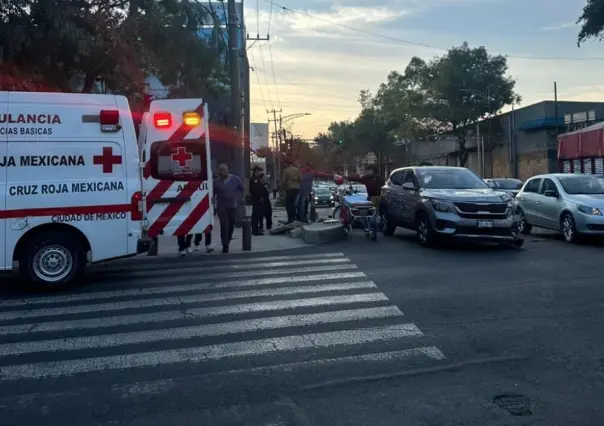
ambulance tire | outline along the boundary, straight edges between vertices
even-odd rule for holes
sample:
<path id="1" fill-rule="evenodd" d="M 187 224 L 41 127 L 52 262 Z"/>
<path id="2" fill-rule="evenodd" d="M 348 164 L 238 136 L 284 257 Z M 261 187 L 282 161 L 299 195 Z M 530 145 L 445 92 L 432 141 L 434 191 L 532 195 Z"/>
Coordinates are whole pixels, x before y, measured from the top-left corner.
<path id="1" fill-rule="evenodd" d="M 19 269 L 23 278 L 37 289 L 56 291 L 66 290 L 73 286 L 83 274 L 86 264 L 86 253 L 77 235 L 55 230 L 51 230 L 31 237 L 19 260 Z"/>

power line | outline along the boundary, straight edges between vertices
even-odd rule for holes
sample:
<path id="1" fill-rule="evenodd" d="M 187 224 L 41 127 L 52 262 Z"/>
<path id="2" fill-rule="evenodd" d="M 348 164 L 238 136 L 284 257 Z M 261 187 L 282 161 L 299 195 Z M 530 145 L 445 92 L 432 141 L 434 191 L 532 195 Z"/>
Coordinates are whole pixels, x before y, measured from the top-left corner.
<path id="1" fill-rule="evenodd" d="M 277 3 L 272 0 L 264 0 L 271 4 L 271 12 L 273 5 L 283 10 L 319 21 L 367 35 L 373 36 L 409 45 L 442 51 L 449 51 L 449 49 L 439 46 L 422 43 L 365 30 L 359 28 L 336 22 L 304 12 L 286 7 Z M 570 61 L 583 60 L 604 60 L 604 57 L 545 57 L 527 56 L 505 55 L 506 57 L 511 59 L 532 60 Z"/>
<path id="2" fill-rule="evenodd" d="M 264 95 L 261 84 L 260 85 L 260 80 L 256 66 L 256 62 L 255 57 L 252 50 L 250 50 L 250 54 L 252 61 L 252 66 L 258 86 L 258 88 L 262 102 L 264 108 L 267 109 L 266 101 Z"/>
<path id="3" fill-rule="evenodd" d="M 269 83 L 267 75 L 265 62 L 263 54 L 262 48 L 260 45 L 258 46 L 259 50 L 261 59 L 262 66 L 262 70 L 267 87 L 267 91 L 269 100 L 272 108 L 274 108 L 274 102 L 273 102 Z"/>
<path id="4" fill-rule="evenodd" d="M 273 80 L 274 85 L 275 89 L 275 93 L 277 98 L 277 102 L 280 109 L 281 109 L 281 103 L 277 87 L 276 75 L 275 73 L 274 62 L 272 53 L 272 49 L 271 45 L 270 36 L 269 37 L 268 45 L 269 51 L 269 55 L 271 64 Z"/>

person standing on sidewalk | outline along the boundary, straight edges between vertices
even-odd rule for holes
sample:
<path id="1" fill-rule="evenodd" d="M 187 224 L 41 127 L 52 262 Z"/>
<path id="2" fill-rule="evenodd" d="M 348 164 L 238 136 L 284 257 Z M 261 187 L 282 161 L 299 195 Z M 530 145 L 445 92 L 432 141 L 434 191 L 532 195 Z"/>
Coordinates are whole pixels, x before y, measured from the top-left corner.
<path id="1" fill-rule="evenodd" d="M 302 179 L 301 181 L 297 205 L 297 218 L 302 222 L 308 222 L 308 210 L 313 187 L 314 178 L 321 177 L 327 179 L 333 179 L 333 174 L 324 173 L 314 170 L 312 162 L 306 162 L 306 167 L 301 170 Z"/>
<path id="2" fill-rule="evenodd" d="M 283 173 L 282 182 L 283 187 L 285 190 L 285 205 L 287 213 L 287 223 L 292 223 L 296 218 L 296 204 L 302 177 L 300 170 L 296 167 L 291 159 L 286 159 L 286 167 Z"/>
<path id="3" fill-rule="evenodd" d="M 256 165 L 253 169 L 253 173 L 251 178 L 249 187 L 252 204 L 252 215 L 251 219 L 252 235 L 263 235 L 263 231 L 261 231 L 264 214 L 264 210 L 265 200 L 269 198 L 269 194 L 262 180 L 262 168 Z"/>
<path id="4" fill-rule="evenodd" d="M 266 229 L 271 231 L 272 227 L 272 204 L 270 199 L 270 195 L 265 198 L 264 203 L 263 209 L 264 217 L 266 221 Z M 268 189 L 269 187 L 264 174 L 261 174 L 261 179 L 265 186 L 266 191 L 269 195 Z M 260 223 L 262 224 L 262 219 Z M 262 225 L 261 227 L 262 230 Z"/>
<path id="5" fill-rule="evenodd" d="M 229 253 L 229 245 L 232 238 L 239 210 L 243 203 L 244 189 L 243 184 L 240 178 L 229 173 L 228 165 L 222 163 L 218 169 L 218 177 L 214 182 L 214 192 L 216 196 L 217 209 L 220 226 L 221 240 L 223 248 L 222 253 Z"/>

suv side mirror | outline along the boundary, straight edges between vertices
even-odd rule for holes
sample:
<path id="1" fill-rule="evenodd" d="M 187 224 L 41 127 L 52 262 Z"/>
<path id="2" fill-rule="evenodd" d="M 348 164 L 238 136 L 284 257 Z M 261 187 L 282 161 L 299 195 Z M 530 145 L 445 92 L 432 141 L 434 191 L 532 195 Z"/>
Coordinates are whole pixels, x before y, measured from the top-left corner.
<path id="1" fill-rule="evenodd" d="M 547 197 L 558 198 L 559 195 L 557 191 L 553 190 L 548 190 L 544 191 L 543 195 Z"/>
<path id="2" fill-rule="evenodd" d="M 489 181 L 487 182 L 486 182 L 488 187 L 492 189 L 495 189 L 495 184 L 493 182 Z"/>
<path id="3" fill-rule="evenodd" d="M 405 190 L 415 191 L 416 189 L 415 185 L 411 182 L 405 182 L 404 184 L 403 182 L 402 188 Z"/>

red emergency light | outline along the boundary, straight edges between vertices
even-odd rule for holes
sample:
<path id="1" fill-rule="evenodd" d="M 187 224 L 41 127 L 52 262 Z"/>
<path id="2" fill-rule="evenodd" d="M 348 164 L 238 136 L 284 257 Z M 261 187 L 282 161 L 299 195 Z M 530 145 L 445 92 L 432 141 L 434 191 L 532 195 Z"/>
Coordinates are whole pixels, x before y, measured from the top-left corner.
<path id="1" fill-rule="evenodd" d="M 99 120 L 101 127 L 101 132 L 115 132 L 120 129 L 119 122 L 119 110 L 101 110 L 99 116 Z"/>
<path id="2" fill-rule="evenodd" d="M 155 127 L 160 128 L 167 128 L 171 127 L 172 123 L 172 118 L 171 113 L 167 112 L 157 112 L 159 113 L 154 113 L 153 119 Z"/>

